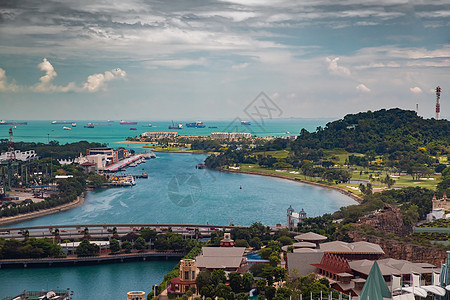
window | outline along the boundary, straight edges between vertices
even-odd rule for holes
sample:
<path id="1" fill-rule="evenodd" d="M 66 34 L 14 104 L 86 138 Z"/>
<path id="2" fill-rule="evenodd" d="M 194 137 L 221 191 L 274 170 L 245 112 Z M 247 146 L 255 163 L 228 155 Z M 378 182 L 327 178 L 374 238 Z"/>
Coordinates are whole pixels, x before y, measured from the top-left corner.
<path id="1" fill-rule="evenodd" d="M 184 277 L 186 277 L 183 279 L 188 280 L 189 280 L 189 271 L 185 271 L 184 273 L 185 273 Z"/>

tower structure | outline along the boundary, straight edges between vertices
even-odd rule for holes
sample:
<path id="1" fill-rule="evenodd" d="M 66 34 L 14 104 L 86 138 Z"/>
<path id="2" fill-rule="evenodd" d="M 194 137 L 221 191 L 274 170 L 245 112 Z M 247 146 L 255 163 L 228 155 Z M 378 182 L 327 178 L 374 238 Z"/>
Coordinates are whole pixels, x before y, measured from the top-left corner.
<path id="1" fill-rule="evenodd" d="M 441 90 L 440 86 L 437 86 L 436 89 L 436 120 L 439 120 L 440 118 L 440 100 Z"/>
<path id="2" fill-rule="evenodd" d="M 9 134 L 8 149 L 8 159 L 11 160 L 15 160 L 14 144 L 13 139 L 13 132 L 11 127 L 9 130 Z"/>

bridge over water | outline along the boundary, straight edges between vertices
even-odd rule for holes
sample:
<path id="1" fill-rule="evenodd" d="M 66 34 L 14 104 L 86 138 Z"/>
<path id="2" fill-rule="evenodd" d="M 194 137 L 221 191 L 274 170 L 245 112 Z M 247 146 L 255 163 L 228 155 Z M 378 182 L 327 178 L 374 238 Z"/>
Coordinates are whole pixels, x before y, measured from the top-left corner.
<path id="1" fill-rule="evenodd" d="M 81 238 L 87 233 L 93 238 L 107 238 L 111 237 L 115 234 L 122 235 L 132 232 L 136 232 L 143 228 L 150 228 L 155 229 L 158 233 L 162 233 L 170 231 L 187 236 L 210 237 L 212 232 L 229 230 L 235 228 L 243 228 L 246 226 L 219 225 L 199 224 L 125 224 L 82 224 L 60 225 L 51 225 L 23 227 L 16 227 L 0 228 L 0 238 L 11 239 L 21 239 L 25 236 L 37 238 L 53 238 L 58 235 L 62 239 L 68 239 Z"/>

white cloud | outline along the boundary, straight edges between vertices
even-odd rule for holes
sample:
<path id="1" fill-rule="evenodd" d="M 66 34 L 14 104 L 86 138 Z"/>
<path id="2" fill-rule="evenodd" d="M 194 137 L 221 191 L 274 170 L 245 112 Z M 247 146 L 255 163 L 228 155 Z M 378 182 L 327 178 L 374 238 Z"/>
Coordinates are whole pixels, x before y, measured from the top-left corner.
<path id="1" fill-rule="evenodd" d="M 8 84 L 7 81 L 6 72 L 4 69 L 0 68 L 0 92 L 3 91 L 17 91 L 18 89 L 18 87 L 14 84 Z"/>
<path id="2" fill-rule="evenodd" d="M 68 92 L 77 90 L 75 83 L 71 82 L 66 86 L 57 86 L 52 84 L 52 81 L 58 76 L 52 65 L 45 57 L 42 62 L 37 66 L 40 70 L 45 72 L 44 76 L 40 77 L 40 82 L 34 86 L 30 89 L 36 92 L 41 92 L 45 93 L 50 92 Z"/>
<path id="3" fill-rule="evenodd" d="M 356 90 L 358 90 L 360 92 L 367 93 L 371 92 L 371 89 L 366 86 L 365 85 L 361 83 L 361 85 L 360 83 L 357 87 L 356 85 Z"/>
<path id="4" fill-rule="evenodd" d="M 234 65 L 233 64 L 232 69 L 243 69 L 247 68 L 249 64 L 246 62 L 245 63 Z"/>
<path id="5" fill-rule="evenodd" d="M 340 58 L 338 57 L 331 59 L 327 57 L 326 60 L 328 63 L 328 69 L 331 74 L 345 76 L 350 76 L 351 74 L 350 70 L 348 68 L 341 66 L 338 65 L 338 61 Z"/>
<path id="6" fill-rule="evenodd" d="M 422 89 L 421 88 L 416 86 L 417 87 L 410 88 L 410 90 L 412 93 L 417 94 L 422 93 Z"/>
<path id="7" fill-rule="evenodd" d="M 109 71 L 107 71 L 103 74 L 99 73 L 91 75 L 88 77 L 87 82 L 84 83 L 83 88 L 85 91 L 92 92 L 96 92 L 100 90 L 106 90 L 106 83 L 113 80 L 120 79 L 124 79 L 126 76 L 126 72 L 120 69 L 121 68 L 116 68 L 116 69 Z"/>

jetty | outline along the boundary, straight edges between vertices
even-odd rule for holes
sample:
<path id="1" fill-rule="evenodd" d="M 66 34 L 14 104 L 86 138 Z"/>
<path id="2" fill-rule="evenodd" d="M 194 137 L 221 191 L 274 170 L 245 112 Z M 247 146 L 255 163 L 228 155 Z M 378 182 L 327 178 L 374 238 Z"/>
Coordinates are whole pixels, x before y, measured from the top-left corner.
<path id="1" fill-rule="evenodd" d="M 104 171 L 107 172 L 116 172 L 121 171 L 129 167 L 137 166 L 139 164 L 144 162 L 145 160 L 156 157 L 157 156 L 153 153 L 147 153 L 143 154 L 137 154 L 110 165 L 105 168 Z"/>

